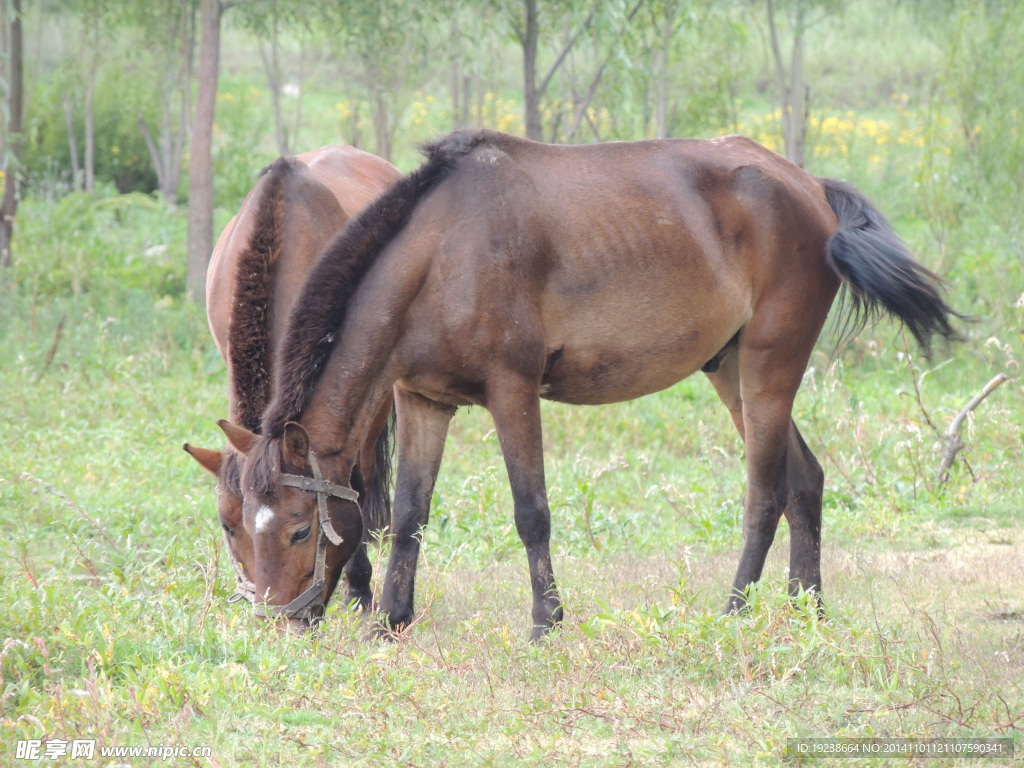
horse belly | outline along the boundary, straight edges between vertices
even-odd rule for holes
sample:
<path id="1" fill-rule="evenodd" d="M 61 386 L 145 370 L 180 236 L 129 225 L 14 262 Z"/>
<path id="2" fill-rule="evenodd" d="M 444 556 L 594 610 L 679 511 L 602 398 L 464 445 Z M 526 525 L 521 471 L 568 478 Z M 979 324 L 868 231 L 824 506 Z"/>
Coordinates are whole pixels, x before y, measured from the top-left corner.
<path id="1" fill-rule="evenodd" d="M 672 327 L 666 327 L 669 317 L 661 318 L 662 323 L 652 322 L 640 328 L 627 329 L 620 326 L 616 336 L 599 334 L 601 340 L 595 340 L 593 334 L 581 333 L 554 337 L 565 339 L 564 343 L 549 341 L 547 362 L 541 384 L 541 396 L 547 399 L 574 404 L 601 404 L 631 400 L 666 388 L 700 370 L 729 340 L 742 324 L 741 318 L 719 316 L 699 325 L 688 318 L 679 318 Z"/>
<path id="2" fill-rule="evenodd" d="M 541 309 L 547 358 L 541 393 L 544 398 L 575 404 L 597 404 L 624 401 L 664 389 L 697 371 L 716 355 L 750 318 L 752 298 L 749 282 L 714 241 L 699 244 L 687 228 L 671 227 L 673 236 L 647 249 L 630 248 L 628 243 L 615 250 L 597 244 L 562 257 L 559 269 L 549 281 Z"/>

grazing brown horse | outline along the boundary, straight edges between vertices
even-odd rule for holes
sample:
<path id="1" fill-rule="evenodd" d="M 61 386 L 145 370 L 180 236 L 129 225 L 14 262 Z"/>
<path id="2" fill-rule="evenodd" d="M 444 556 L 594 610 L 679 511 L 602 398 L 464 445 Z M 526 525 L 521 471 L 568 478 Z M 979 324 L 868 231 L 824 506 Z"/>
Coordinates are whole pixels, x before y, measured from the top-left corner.
<path id="1" fill-rule="evenodd" d="M 271 361 L 306 276 L 315 258 L 344 224 L 402 174 L 392 165 L 377 157 L 348 146 L 328 146 L 290 158 L 282 158 L 262 172 L 261 177 L 219 239 L 213 252 L 207 278 L 207 309 L 211 333 L 229 368 L 229 419 L 257 431 L 271 392 Z M 253 600 L 254 543 L 243 523 L 237 452 L 198 448 L 185 444 L 185 450 L 218 479 L 218 512 L 236 572 L 239 594 Z M 380 528 L 390 519 L 389 479 L 390 455 L 389 435 L 385 422 L 391 404 L 386 405 L 361 448 L 356 484 L 370 493 L 365 512 L 372 527 Z M 369 606 L 369 563 L 363 546 L 351 558 L 346 554 L 349 595 Z"/>
<path id="2" fill-rule="evenodd" d="M 926 348 L 933 334 L 954 339 L 953 312 L 940 296 L 937 279 L 915 261 L 868 199 L 846 183 L 816 178 L 745 137 L 568 146 L 545 145 L 490 131 L 457 132 L 427 148 L 428 161 L 373 202 L 329 246 L 310 274 L 278 359 L 275 398 L 263 416 L 262 435 L 228 434 L 242 453 L 246 525 L 263 516 L 256 537 L 279 538 L 317 518 L 313 496 L 282 483 L 282 477 L 315 474 L 347 486 L 361 445 L 393 386 L 398 414 L 398 471 L 391 531 L 394 539 L 380 604 L 389 626 L 397 629 L 411 622 L 419 530 L 425 525 L 451 414 L 460 405 L 483 405 L 493 418 L 512 489 L 516 527 L 527 552 L 533 595 L 533 639 L 543 636 L 562 616 L 549 550 L 550 516 L 546 495 L 539 400 L 598 405 L 644 396 L 703 369 L 734 420 L 748 452 L 743 549 L 726 610 L 741 609 L 745 587 L 758 580 L 782 515 L 791 526 L 791 587 L 819 590 L 823 472 L 791 418 L 792 405 L 814 345 L 841 284 L 852 295 L 843 312 L 856 323 L 884 310 L 901 320 Z M 273 604 L 283 604 L 308 585 L 313 551 L 309 545 L 280 549 L 273 564 L 257 564 L 256 590 Z M 341 526 L 344 510 L 334 501 L 331 517 Z"/>

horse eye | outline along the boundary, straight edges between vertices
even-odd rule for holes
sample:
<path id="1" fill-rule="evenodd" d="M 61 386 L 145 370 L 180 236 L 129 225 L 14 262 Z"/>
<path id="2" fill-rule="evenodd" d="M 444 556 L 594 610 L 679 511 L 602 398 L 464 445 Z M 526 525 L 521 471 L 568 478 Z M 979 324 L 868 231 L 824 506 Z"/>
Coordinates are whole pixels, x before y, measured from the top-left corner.
<path id="1" fill-rule="evenodd" d="M 295 544 L 305 540 L 308 538 L 311 532 L 311 525 L 307 525 L 307 526 L 295 532 L 291 539 L 291 543 Z"/>
<path id="2" fill-rule="evenodd" d="M 229 536 L 233 537 L 234 533 L 233 529 L 228 525 L 222 522 L 222 527 L 225 533 Z"/>

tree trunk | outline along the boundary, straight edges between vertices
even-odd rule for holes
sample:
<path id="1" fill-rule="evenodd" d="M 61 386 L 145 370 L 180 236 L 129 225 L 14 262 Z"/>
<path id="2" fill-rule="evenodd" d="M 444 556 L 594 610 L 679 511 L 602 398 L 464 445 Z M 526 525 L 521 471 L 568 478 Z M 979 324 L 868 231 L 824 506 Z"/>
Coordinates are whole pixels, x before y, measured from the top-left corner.
<path id="1" fill-rule="evenodd" d="M 167 199 L 165 191 L 168 185 L 166 176 L 167 168 L 164 157 L 158 149 L 153 139 L 146 120 L 140 111 L 137 114 L 137 124 L 142 134 L 157 174 L 158 187 L 162 195 Z"/>
<path id="2" fill-rule="evenodd" d="M 195 44 L 195 14 L 193 9 L 184 11 L 186 28 L 182 41 L 182 51 L 180 75 L 177 128 L 172 154 L 173 161 L 169 171 L 167 185 L 170 202 L 177 204 L 177 194 L 180 183 L 186 138 L 191 134 L 190 114 L 193 55 Z"/>
<path id="3" fill-rule="evenodd" d="M 279 154 L 286 157 L 289 153 L 287 131 L 284 124 L 281 102 L 282 82 L 279 52 L 278 34 L 277 5 L 275 1 L 271 7 L 269 55 L 262 39 L 258 41 L 259 52 L 267 79 L 271 97 L 276 142 Z"/>
<path id="4" fill-rule="evenodd" d="M 597 93 L 603 78 L 603 73 L 614 56 L 620 42 L 625 35 L 627 28 L 645 0 L 638 0 L 625 19 L 625 23 L 618 36 L 612 44 L 589 84 L 586 94 L 581 99 L 577 93 L 573 92 L 573 120 L 567 138 L 577 143 L 576 134 L 583 119 L 586 119 L 591 128 L 595 138 L 598 142 L 603 141 L 597 126 L 589 113 L 590 106 Z"/>
<path id="5" fill-rule="evenodd" d="M 178 129 L 174 140 L 173 157 L 173 162 L 169 171 L 169 176 L 167 182 L 167 200 L 173 204 L 177 204 L 177 195 L 182 169 L 182 160 L 184 155 L 185 137 L 188 130 L 188 101 L 190 94 L 190 89 L 186 82 L 180 94 L 181 100 L 179 107 Z"/>
<path id="6" fill-rule="evenodd" d="M 458 61 L 454 57 L 450 62 L 449 66 L 450 84 L 451 108 L 451 130 L 456 130 L 462 126 L 460 122 L 460 83 L 461 79 Z"/>
<path id="7" fill-rule="evenodd" d="M 20 170 L 22 139 L 23 79 L 23 52 L 21 0 L 12 0 L 12 12 L 10 26 L 8 117 L 6 136 L 9 147 L 4 165 L 4 192 L 0 209 L 0 267 L 12 266 L 11 247 L 14 221 L 18 205 L 18 178 Z"/>
<path id="8" fill-rule="evenodd" d="M 797 3 L 793 25 L 793 42 L 789 66 L 784 58 L 779 40 L 773 0 L 767 0 L 767 9 L 771 48 L 776 68 L 776 79 L 781 113 L 782 131 L 786 158 L 803 168 L 805 157 L 807 113 L 807 87 L 803 79 L 803 55 L 806 7 L 802 0 Z"/>
<path id="9" fill-rule="evenodd" d="M 661 39 L 657 54 L 657 76 L 655 94 L 655 126 L 658 139 L 665 138 L 669 135 L 669 79 L 671 58 L 670 51 L 672 42 L 675 8 L 671 3 L 665 4 L 663 25 L 656 31 L 660 33 Z"/>
<path id="10" fill-rule="evenodd" d="M 523 50 L 524 80 L 524 104 L 525 132 L 526 138 L 538 141 L 542 141 L 543 135 L 539 102 L 541 94 L 538 90 L 536 82 L 536 66 L 538 30 L 536 0 L 525 0 L 525 26 L 519 39 Z"/>
<path id="11" fill-rule="evenodd" d="M 465 126 L 470 124 L 470 103 L 472 91 L 473 77 L 467 74 L 463 78 L 463 92 L 461 110 L 461 125 Z"/>
<path id="12" fill-rule="evenodd" d="M 81 189 L 82 177 L 82 173 L 79 163 L 77 140 L 74 130 L 73 109 L 70 94 L 66 94 L 64 100 L 64 105 L 66 128 L 68 139 L 71 167 L 72 165 L 72 189 L 76 192 Z"/>
<path id="13" fill-rule="evenodd" d="M 361 135 L 359 125 L 359 112 L 360 104 L 356 101 L 352 107 L 351 116 L 351 145 L 355 148 L 360 148 L 361 140 Z"/>
<path id="14" fill-rule="evenodd" d="M 276 145 L 280 155 L 285 156 L 289 154 L 287 146 L 287 139 L 283 121 L 281 102 L 281 80 L 278 68 L 278 57 L 275 42 L 270 43 L 271 50 L 268 55 L 264 41 L 258 40 L 258 47 L 267 80 L 270 93 Z"/>
<path id="15" fill-rule="evenodd" d="M 389 129 L 389 110 L 386 95 L 381 87 L 377 83 L 379 82 L 377 78 L 373 78 L 373 84 L 370 88 L 370 96 L 373 109 L 373 119 L 376 147 L 375 151 L 378 156 L 390 162 L 391 158 L 391 133 Z"/>
<path id="16" fill-rule="evenodd" d="M 302 107 L 305 90 L 304 86 L 306 69 L 306 62 L 305 55 L 308 47 L 300 37 L 299 44 L 299 54 L 297 76 L 298 91 L 295 98 L 294 118 L 289 129 L 286 125 L 286 148 L 290 148 L 292 139 L 298 141 L 302 124 Z"/>
<path id="17" fill-rule="evenodd" d="M 206 273 L 213 245 L 213 215 L 214 199 L 212 153 L 212 138 L 218 76 L 220 27 L 222 8 L 219 0 L 201 0 L 201 27 L 200 60 L 189 168 L 189 183 L 186 294 L 191 301 L 204 302 Z"/>
<path id="18" fill-rule="evenodd" d="M 95 89 L 95 84 L 98 65 L 95 53 L 90 55 L 89 70 L 87 74 L 84 109 L 85 113 L 84 181 L 85 191 L 91 194 L 95 190 L 95 135 L 93 101 Z"/>
<path id="19" fill-rule="evenodd" d="M 546 91 L 554 75 L 562 65 L 570 51 L 594 19 L 596 11 L 592 10 L 559 54 L 541 82 L 538 85 L 536 66 L 539 32 L 536 0 L 524 0 L 525 12 L 525 27 L 513 22 L 514 32 L 523 50 L 524 82 L 524 114 L 526 138 L 543 141 L 543 132 L 540 108 L 540 99 Z"/>

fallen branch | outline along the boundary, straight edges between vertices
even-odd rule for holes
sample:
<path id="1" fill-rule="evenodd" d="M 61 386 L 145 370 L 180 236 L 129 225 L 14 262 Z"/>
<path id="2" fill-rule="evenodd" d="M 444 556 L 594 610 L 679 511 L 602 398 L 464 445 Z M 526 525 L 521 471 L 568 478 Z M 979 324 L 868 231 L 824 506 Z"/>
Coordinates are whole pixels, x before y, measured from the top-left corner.
<path id="1" fill-rule="evenodd" d="M 53 362 L 61 340 L 64 326 L 66 319 L 66 314 L 61 317 L 57 326 L 52 344 L 45 359 L 45 363 L 39 377 L 44 376 Z"/>
<path id="2" fill-rule="evenodd" d="M 980 393 L 975 396 L 962 408 L 946 431 L 944 437 L 944 449 L 941 463 L 937 472 L 939 484 L 944 484 L 948 482 L 950 470 L 955 460 L 956 456 L 965 446 L 959 435 L 961 427 L 968 414 L 984 401 L 992 392 L 1010 378 L 1004 373 L 1000 373 L 987 384 Z"/>

